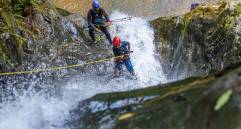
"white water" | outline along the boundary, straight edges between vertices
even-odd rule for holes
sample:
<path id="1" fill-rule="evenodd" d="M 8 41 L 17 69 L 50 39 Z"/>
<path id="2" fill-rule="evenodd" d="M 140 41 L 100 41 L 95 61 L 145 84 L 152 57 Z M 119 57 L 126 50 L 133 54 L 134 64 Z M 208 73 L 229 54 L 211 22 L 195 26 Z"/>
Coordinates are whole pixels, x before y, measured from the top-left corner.
<path id="1" fill-rule="evenodd" d="M 155 57 L 155 46 L 153 42 L 154 38 L 154 34 L 152 29 L 144 19 L 138 18 L 133 18 L 131 21 L 116 23 L 112 29 L 112 36 L 116 35 L 116 33 L 124 40 L 126 40 L 130 42 L 134 52 L 131 56 L 137 76 L 138 80 L 131 80 L 126 77 L 128 73 L 123 74 L 126 76 L 119 78 L 112 78 L 112 71 L 108 71 L 106 75 L 100 76 L 92 75 L 84 76 L 80 75 L 75 77 L 65 84 L 62 85 L 62 97 L 60 98 L 53 97 L 46 95 L 43 93 L 32 93 L 32 90 L 26 91 L 25 95 L 18 96 L 17 100 L 13 102 L 5 102 L 0 105 L 0 129 L 63 129 L 68 128 L 63 126 L 64 122 L 69 118 L 69 111 L 73 108 L 75 108 L 79 101 L 83 100 L 92 96 L 98 93 L 120 91 L 125 91 L 133 89 L 142 88 L 158 84 L 166 81 L 164 75 L 163 77 L 162 69 L 159 62 Z M 112 19 L 126 17 L 127 15 L 122 14 L 118 12 L 114 12 L 111 16 Z"/>

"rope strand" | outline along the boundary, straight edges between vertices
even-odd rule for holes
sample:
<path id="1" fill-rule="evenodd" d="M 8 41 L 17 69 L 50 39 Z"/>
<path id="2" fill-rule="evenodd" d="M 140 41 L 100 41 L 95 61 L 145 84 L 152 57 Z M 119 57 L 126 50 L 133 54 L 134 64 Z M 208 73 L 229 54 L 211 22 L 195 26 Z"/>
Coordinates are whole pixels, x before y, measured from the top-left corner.
<path id="1" fill-rule="evenodd" d="M 81 67 L 81 66 L 94 64 L 101 63 L 113 60 L 114 59 L 122 57 L 126 55 L 129 55 L 133 52 L 126 54 L 125 55 L 117 56 L 109 58 L 107 58 L 99 60 L 88 62 L 81 64 L 72 65 L 66 66 L 56 67 L 52 67 L 44 69 L 39 69 L 26 71 L 10 72 L 6 72 L 0 73 L 0 76 L 18 75 L 21 74 L 30 74 L 43 72 L 52 71 L 62 70 L 67 69 Z"/>

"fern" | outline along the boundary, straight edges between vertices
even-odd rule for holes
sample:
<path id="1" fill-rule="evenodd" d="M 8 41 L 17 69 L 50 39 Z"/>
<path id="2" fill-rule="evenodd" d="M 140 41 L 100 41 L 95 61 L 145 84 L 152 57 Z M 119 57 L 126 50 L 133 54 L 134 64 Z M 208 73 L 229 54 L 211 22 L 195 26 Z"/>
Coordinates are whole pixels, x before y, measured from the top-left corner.
<path id="1" fill-rule="evenodd" d="M 28 26 L 24 21 L 23 23 L 23 18 L 21 16 L 15 15 L 15 21 L 18 29 L 23 32 L 27 33 L 32 39 L 36 39 L 36 37 L 34 33 L 29 29 L 28 30 Z"/>
<path id="2" fill-rule="evenodd" d="M 29 5 L 32 5 L 37 4 L 35 0 L 0 0 L 0 18 L 1 16 L 0 23 L 0 35 L 7 34 L 11 35 L 14 40 L 16 40 L 16 42 L 14 42 L 18 48 L 17 48 L 13 50 L 8 50 L 8 49 L 5 45 L 4 40 L 1 40 L 0 38 L 0 47 L 1 53 L 0 51 L 0 56 L 5 63 L 9 63 L 12 64 L 8 61 L 15 61 L 10 59 L 13 58 L 9 55 L 9 51 L 17 51 L 18 54 L 19 52 L 19 56 L 22 57 L 24 47 L 26 46 L 27 40 L 20 32 L 22 32 L 26 33 L 33 39 L 35 39 L 36 38 L 34 34 L 30 29 L 28 25 L 24 22 L 23 13 L 25 7 Z M 23 59 L 20 59 L 19 63 L 21 63 L 21 60 Z"/>
<path id="3" fill-rule="evenodd" d="M 24 10 L 25 7 L 29 5 L 34 5 L 34 6 L 38 5 L 38 2 L 35 0 L 11 0 L 11 4 L 13 11 L 14 14 L 22 14 Z"/>

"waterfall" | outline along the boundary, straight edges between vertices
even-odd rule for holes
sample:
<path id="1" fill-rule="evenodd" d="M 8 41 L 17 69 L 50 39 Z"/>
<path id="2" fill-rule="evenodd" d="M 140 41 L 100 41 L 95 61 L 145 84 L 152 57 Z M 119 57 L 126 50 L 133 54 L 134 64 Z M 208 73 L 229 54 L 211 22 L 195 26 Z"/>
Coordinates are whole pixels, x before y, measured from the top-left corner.
<path id="1" fill-rule="evenodd" d="M 35 82 L 28 90 L 23 91 L 24 93 L 20 95 L 16 93 L 16 99 L 13 101 L 5 101 L 0 104 L 0 129 L 62 129 L 69 128 L 65 126 L 65 120 L 67 120 L 71 117 L 69 113 L 70 110 L 76 107 L 79 102 L 92 96 L 99 93 L 107 93 L 112 92 L 125 91 L 152 86 L 166 81 L 158 58 L 158 54 L 155 54 L 154 33 L 147 20 L 136 17 L 130 21 L 114 23 L 111 29 L 111 33 L 112 37 L 116 35 L 120 36 L 122 40 L 125 40 L 131 42 L 131 47 L 134 53 L 130 56 L 137 74 L 137 79 L 129 79 L 129 73 L 124 69 L 123 75 L 119 78 L 113 78 L 113 61 L 107 62 L 110 66 L 104 75 L 98 76 L 94 74 L 83 73 L 72 77 L 67 82 L 59 83 L 59 87 L 61 87 L 61 95 L 58 97 L 46 94 L 44 87 L 41 92 L 33 92 L 32 88 L 35 86 Z M 111 19 L 127 17 L 128 15 L 116 11 L 111 14 Z"/>

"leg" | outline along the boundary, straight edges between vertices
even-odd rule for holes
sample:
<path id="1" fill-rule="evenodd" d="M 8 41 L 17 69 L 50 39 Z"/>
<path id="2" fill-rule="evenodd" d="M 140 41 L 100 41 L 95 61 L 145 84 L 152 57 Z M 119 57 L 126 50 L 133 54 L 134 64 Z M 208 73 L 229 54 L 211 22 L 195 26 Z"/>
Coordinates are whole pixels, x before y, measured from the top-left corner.
<path id="1" fill-rule="evenodd" d="M 108 31 L 107 27 L 101 26 L 100 29 L 106 36 L 106 37 L 108 40 L 111 45 L 112 43 L 112 41 L 110 33 Z"/>
<path id="2" fill-rule="evenodd" d="M 115 62 L 114 75 L 114 76 L 119 77 L 122 69 L 122 64 L 124 63 L 120 62 Z"/>
<path id="3" fill-rule="evenodd" d="M 114 68 L 114 77 L 119 77 L 120 75 L 120 71 L 116 68 Z"/>
<path id="4" fill-rule="evenodd" d="M 126 60 L 125 61 L 125 65 L 127 69 L 131 74 L 131 75 L 135 76 L 135 72 L 131 61 L 130 58 Z"/>
<path id="5" fill-rule="evenodd" d="M 95 43 L 96 39 L 95 41 L 95 32 L 94 28 L 89 28 L 89 34 L 93 42 Z"/>

